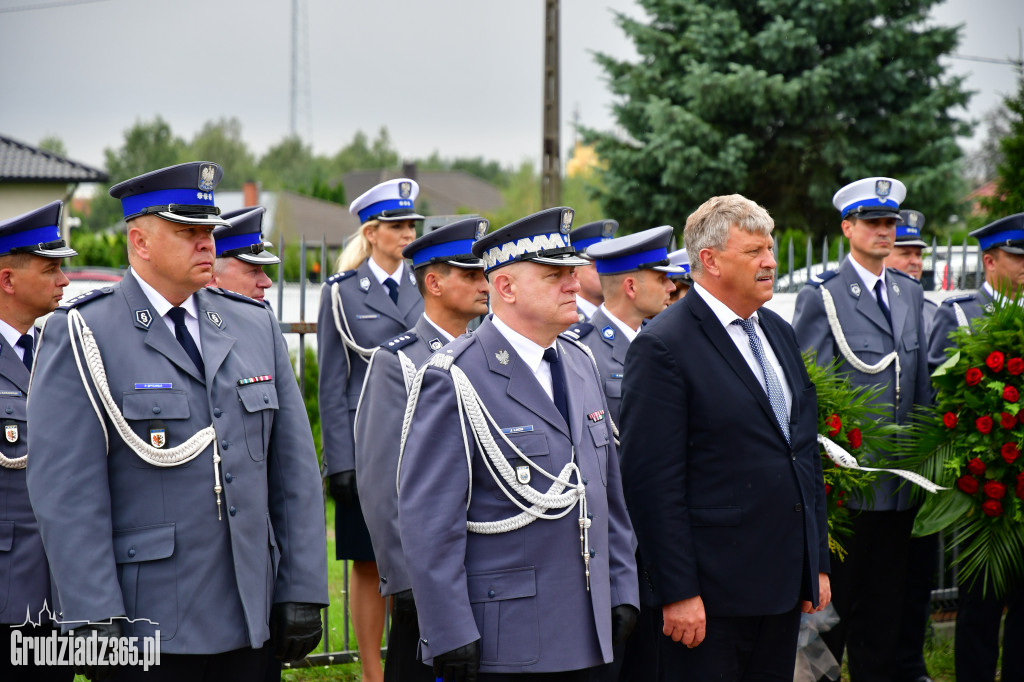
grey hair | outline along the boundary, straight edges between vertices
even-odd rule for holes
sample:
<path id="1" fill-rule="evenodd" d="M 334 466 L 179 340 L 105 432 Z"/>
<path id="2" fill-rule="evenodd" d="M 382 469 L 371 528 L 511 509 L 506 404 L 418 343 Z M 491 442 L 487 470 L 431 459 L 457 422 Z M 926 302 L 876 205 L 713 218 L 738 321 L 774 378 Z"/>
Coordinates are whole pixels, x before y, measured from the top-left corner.
<path id="1" fill-rule="evenodd" d="M 730 228 L 734 225 L 750 234 L 770 235 L 774 227 L 774 222 L 765 208 L 739 194 L 711 197 L 688 217 L 684 229 L 684 242 L 687 249 L 692 276 L 696 278 L 702 276 L 704 272 L 699 253 L 703 249 L 723 250 L 728 240 Z"/>

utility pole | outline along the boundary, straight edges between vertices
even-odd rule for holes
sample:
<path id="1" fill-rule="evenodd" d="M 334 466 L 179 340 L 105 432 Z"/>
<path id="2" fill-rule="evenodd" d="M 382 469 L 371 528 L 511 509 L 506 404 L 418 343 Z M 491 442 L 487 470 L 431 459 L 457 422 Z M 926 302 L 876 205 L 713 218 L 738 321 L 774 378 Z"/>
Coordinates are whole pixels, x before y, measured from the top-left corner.
<path id="1" fill-rule="evenodd" d="M 560 123 L 559 38 L 559 0 L 545 0 L 545 38 L 543 87 L 544 91 L 541 196 L 541 208 L 547 208 L 561 205 Z"/>
<path id="2" fill-rule="evenodd" d="M 299 137 L 300 116 L 307 137 L 311 139 L 312 131 L 309 73 L 308 34 L 308 25 L 305 14 L 305 0 L 292 0 L 291 53 L 290 111 L 289 134 L 293 137 Z"/>

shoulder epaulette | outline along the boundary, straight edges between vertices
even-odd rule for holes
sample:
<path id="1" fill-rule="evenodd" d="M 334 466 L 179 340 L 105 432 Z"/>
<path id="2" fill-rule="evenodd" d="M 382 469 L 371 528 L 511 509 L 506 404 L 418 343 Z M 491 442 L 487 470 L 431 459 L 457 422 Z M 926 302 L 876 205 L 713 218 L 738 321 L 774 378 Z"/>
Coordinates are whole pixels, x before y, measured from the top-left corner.
<path id="1" fill-rule="evenodd" d="M 425 363 L 428 366 L 437 368 L 448 372 L 454 361 L 454 357 L 445 353 L 438 352 L 431 356 Z"/>
<path id="2" fill-rule="evenodd" d="M 828 270 L 813 276 L 806 283 L 812 286 L 818 287 L 838 275 L 838 271 L 832 270 Z"/>
<path id="3" fill-rule="evenodd" d="M 332 284 L 336 282 L 340 282 L 351 277 L 355 275 L 357 271 L 355 270 L 347 270 L 349 271 L 344 271 L 331 276 L 324 283 L 328 285 Z"/>
<path id="4" fill-rule="evenodd" d="M 261 307 L 265 307 L 263 303 L 238 293 L 218 287 L 206 287 L 207 290 L 216 294 L 253 305 Z"/>
<path id="5" fill-rule="evenodd" d="M 890 273 L 895 275 L 899 275 L 905 278 L 909 279 L 915 283 L 920 284 L 919 280 L 904 272 L 898 269 L 887 267 L 886 270 Z"/>
<path id="6" fill-rule="evenodd" d="M 960 295 L 954 296 L 944 299 L 940 305 L 951 305 L 955 303 L 961 303 L 975 300 L 975 294 L 962 294 Z"/>
<path id="7" fill-rule="evenodd" d="M 61 309 L 68 309 L 78 307 L 83 304 L 109 294 L 113 293 L 114 289 L 110 287 L 102 287 L 84 293 L 70 299 L 58 307 Z"/>
<path id="8" fill-rule="evenodd" d="M 581 339 L 588 335 L 594 329 L 593 325 L 587 322 L 581 322 L 570 326 L 562 335 L 566 335 L 575 340 Z"/>
<path id="9" fill-rule="evenodd" d="M 380 343 L 380 348 L 387 350 L 393 353 L 397 353 L 398 350 L 415 342 L 418 338 L 414 331 L 407 331 L 381 344 Z"/>

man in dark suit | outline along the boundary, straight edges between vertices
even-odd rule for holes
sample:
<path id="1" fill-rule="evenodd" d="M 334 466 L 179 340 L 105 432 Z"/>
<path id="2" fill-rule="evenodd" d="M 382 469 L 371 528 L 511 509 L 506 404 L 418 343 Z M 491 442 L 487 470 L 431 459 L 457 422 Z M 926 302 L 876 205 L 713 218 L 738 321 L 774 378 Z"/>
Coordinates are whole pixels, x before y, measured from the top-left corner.
<path id="1" fill-rule="evenodd" d="M 78 255 L 60 239 L 62 201 L 55 202 L 0 223 L 0 409 L 5 416 L 4 440 L 0 446 L 0 678 L 8 682 L 70 682 L 74 676 L 73 667 L 37 665 L 30 649 L 23 664 L 13 665 L 14 632 L 19 630 L 21 637 L 47 637 L 55 632 L 54 624 L 47 619 L 47 614 L 55 618 L 60 610 L 51 591 L 50 572 L 36 520 L 31 507 L 26 482 L 26 467 L 29 436 L 26 409 L 30 372 L 39 335 L 34 325 L 36 320 L 56 308 L 69 281 L 61 269 L 61 258 Z"/>
<path id="2" fill-rule="evenodd" d="M 625 492 L 646 574 L 662 606 L 661 679 L 740 680 L 759 678 L 792 679 L 801 611 L 821 610 L 831 601 L 824 486 L 816 440 L 816 394 L 803 365 L 792 328 L 776 314 L 761 306 L 771 298 L 776 264 L 772 251 L 772 220 L 763 208 L 740 195 L 708 199 L 686 222 L 685 237 L 695 286 L 687 297 L 657 316 L 631 344 L 625 364 L 621 421 L 622 470 Z"/>

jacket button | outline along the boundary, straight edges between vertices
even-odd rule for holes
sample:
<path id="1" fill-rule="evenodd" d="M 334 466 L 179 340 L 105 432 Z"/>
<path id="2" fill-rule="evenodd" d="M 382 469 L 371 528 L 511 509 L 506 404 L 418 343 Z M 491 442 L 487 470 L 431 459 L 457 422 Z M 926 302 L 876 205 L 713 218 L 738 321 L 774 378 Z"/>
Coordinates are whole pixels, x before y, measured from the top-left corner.
<path id="1" fill-rule="evenodd" d="M 213 411 L 214 416 L 217 417 L 221 417 L 222 415 L 222 410 L 219 408 L 215 408 Z"/>
<path id="2" fill-rule="evenodd" d="M 582 481 L 585 486 L 589 484 L 589 479 L 584 477 Z"/>
<path id="3" fill-rule="evenodd" d="M 488 591 L 488 597 L 490 598 L 494 598 L 496 593 L 494 593 L 496 592 L 492 589 Z"/>
<path id="4" fill-rule="evenodd" d="M 797 512 L 802 512 L 803 507 L 801 503 L 797 503 L 794 507 L 794 511 Z"/>
<path id="5" fill-rule="evenodd" d="M 220 442 L 222 450 L 227 450 L 229 447 L 229 441 L 226 439 L 222 439 L 221 444 Z"/>
<path id="6" fill-rule="evenodd" d="M 127 556 L 130 558 L 134 558 L 136 555 L 136 549 L 132 546 L 127 552 Z"/>
<path id="7" fill-rule="evenodd" d="M 13 413 L 13 409 L 11 406 L 7 406 L 5 410 L 6 415 L 7 414 L 11 414 Z"/>
<path id="8" fill-rule="evenodd" d="M 155 414 L 160 414 L 162 410 L 161 410 L 160 406 L 156 405 L 152 408 L 152 412 Z"/>
<path id="9" fill-rule="evenodd" d="M 230 484 L 233 480 L 233 476 L 230 472 L 226 472 L 228 473 L 225 473 L 225 481 Z"/>
<path id="10" fill-rule="evenodd" d="M 587 513 L 587 517 L 589 520 L 593 520 L 593 513 L 589 512 Z"/>
<path id="11" fill-rule="evenodd" d="M 382 584 L 387 584 L 387 578 L 384 576 L 380 576 L 380 580 Z"/>
<path id="12" fill-rule="evenodd" d="M 270 402 L 269 397 L 267 394 L 263 394 L 264 403 L 267 404 Z"/>
<path id="13" fill-rule="evenodd" d="M 594 558 L 596 555 L 596 550 L 594 549 L 590 549 L 589 552 L 591 558 Z"/>
<path id="14" fill-rule="evenodd" d="M 229 514 L 233 517 L 236 515 L 237 511 L 236 507 L 232 505 L 229 509 Z"/>

